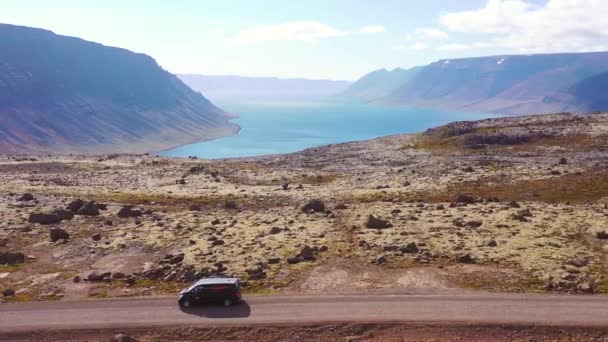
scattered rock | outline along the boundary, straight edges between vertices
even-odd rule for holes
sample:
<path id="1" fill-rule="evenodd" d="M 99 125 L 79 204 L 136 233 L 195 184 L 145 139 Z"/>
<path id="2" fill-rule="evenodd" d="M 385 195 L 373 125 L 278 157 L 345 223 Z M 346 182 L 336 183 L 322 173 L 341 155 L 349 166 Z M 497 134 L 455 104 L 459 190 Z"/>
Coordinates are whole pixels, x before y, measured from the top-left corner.
<path id="1" fill-rule="evenodd" d="M 466 254 L 465 254 L 457 256 L 456 261 L 460 263 L 471 264 L 477 263 L 476 262 L 476 260 L 468 253 Z"/>
<path id="2" fill-rule="evenodd" d="M 189 211 L 201 211 L 202 209 L 201 205 L 195 204 L 193 204 L 189 206 Z"/>
<path id="3" fill-rule="evenodd" d="M 596 237 L 599 239 L 608 239 L 608 232 L 606 231 L 601 231 L 596 233 Z"/>
<path id="4" fill-rule="evenodd" d="M 6 264 L 11 265 L 21 264 L 25 262 L 25 255 L 22 253 L 4 252 L 0 252 L 0 265 Z"/>
<path id="5" fill-rule="evenodd" d="M 386 263 L 387 261 L 386 257 L 384 255 L 381 255 L 377 256 L 375 260 L 374 259 L 375 264 L 381 265 Z"/>
<path id="6" fill-rule="evenodd" d="M 495 239 L 490 239 L 486 244 L 486 246 L 491 247 L 497 247 L 497 243 Z"/>
<path id="7" fill-rule="evenodd" d="M 283 184 L 282 185 L 282 189 L 285 191 L 289 190 L 289 184 L 287 183 Z"/>
<path id="8" fill-rule="evenodd" d="M 77 200 L 74 200 L 67 205 L 67 210 L 68 210 L 74 213 L 78 212 L 83 205 L 84 207 L 85 202 L 84 201 L 80 199 L 75 199 Z"/>
<path id="9" fill-rule="evenodd" d="M 236 201 L 230 200 L 229 200 L 224 203 L 224 207 L 225 209 L 234 210 L 238 209 L 238 205 Z"/>
<path id="10" fill-rule="evenodd" d="M 307 261 L 312 260 L 314 260 L 314 251 L 311 247 L 307 246 L 304 246 L 299 255 L 302 259 Z"/>
<path id="11" fill-rule="evenodd" d="M 11 297 L 15 296 L 15 291 L 12 289 L 8 288 L 8 289 L 3 290 L 2 295 L 5 297 Z"/>
<path id="12" fill-rule="evenodd" d="M 276 227 L 272 227 L 269 233 L 269 234 L 273 235 L 278 234 L 283 230 L 281 228 L 274 226 Z"/>
<path id="13" fill-rule="evenodd" d="M 337 210 L 345 210 L 349 208 L 344 204 L 337 204 L 334 209 Z"/>
<path id="14" fill-rule="evenodd" d="M 95 241 L 100 241 L 102 237 L 100 233 L 97 233 L 92 236 L 91 237 L 92 240 Z"/>
<path id="15" fill-rule="evenodd" d="M 29 224 L 30 223 L 36 223 L 44 225 L 55 224 L 60 222 L 61 218 L 57 215 L 53 214 L 41 213 L 31 213 L 28 219 Z"/>
<path id="16" fill-rule="evenodd" d="M 568 260 L 567 259 L 566 264 L 571 265 L 577 267 L 583 267 L 588 265 L 589 264 L 589 260 L 585 258 L 572 258 Z"/>
<path id="17" fill-rule="evenodd" d="M 72 211 L 60 209 L 59 209 L 52 211 L 52 214 L 56 215 L 60 220 L 70 220 L 74 218 L 74 214 Z"/>
<path id="18" fill-rule="evenodd" d="M 276 264 L 280 263 L 280 258 L 278 257 L 270 257 L 267 262 L 269 263 L 267 264 Z"/>
<path id="19" fill-rule="evenodd" d="M 133 209 L 133 206 L 129 205 L 125 205 L 127 206 L 123 206 L 117 214 L 118 217 L 123 218 L 128 218 L 139 217 L 143 215 L 142 211 Z"/>
<path id="20" fill-rule="evenodd" d="M 112 226 L 113 225 L 113 221 L 111 220 L 106 220 L 104 223 L 104 225 L 108 226 Z"/>
<path id="21" fill-rule="evenodd" d="M 467 228 L 477 228 L 481 226 L 482 224 L 482 222 L 478 220 L 472 220 L 474 221 L 470 221 L 465 224 Z"/>
<path id="22" fill-rule="evenodd" d="M 325 203 L 319 200 L 312 200 L 305 204 L 302 208 L 302 212 L 307 213 L 316 212 L 321 213 L 325 212 Z"/>
<path id="23" fill-rule="evenodd" d="M 466 167 L 461 171 L 468 173 L 474 172 L 474 170 L 472 166 L 468 166 Z"/>
<path id="24" fill-rule="evenodd" d="M 419 252 L 419 249 L 415 242 L 410 242 L 405 246 L 401 248 L 401 252 L 403 253 L 410 254 L 415 254 Z"/>
<path id="25" fill-rule="evenodd" d="M 454 203 L 461 204 L 471 204 L 475 203 L 475 199 L 471 196 L 462 194 L 459 194 L 455 197 L 454 202 Z"/>
<path id="26" fill-rule="evenodd" d="M 114 336 L 113 336 L 110 342 L 137 342 L 139 341 L 134 338 L 125 334 L 118 334 Z"/>
<path id="27" fill-rule="evenodd" d="M 80 276 L 76 276 L 73 278 L 73 282 L 75 283 L 79 283 L 81 282 L 81 278 Z"/>
<path id="28" fill-rule="evenodd" d="M 366 224 L 366 227 L 370 229 L 382 229 L 391 228 L 392 224 L 385 220 L 384 220 L 377 218 L 370 214 L 368 217 Z"/>
<path id="29" fill-rule="evenodd" d="M 212 242 L 212 246 L 218 246 L 223 245 L 225 244 L 224 240 L 219 239 L 217 240 L 216 240 Z"/>
<path id="30" fill-rule="evenodd" d="M 50 230 L 50 238 L 52 242 L 56 242 L 59 240 L 69 240 L 70 236 L 68 232 L 63 229 L 59 228 L 54 228 Z"/>
<path id="31" fill-rule="evenodd" d="M 559 164 L 560 165 L 564 165 L 568 164 L 568 162 L 566 158 L 562 157 L 561 159 L 560 157 Z"/>
<path id="32" fill-rule="evenodd" d="M 96 272 L 92 272 L 87 276 L 87 280 L 93 282 L 110 281 L 111 279 L 111 272 L 100 273 Z"/>
<path id="33" fill-rule="evenodd" d="M 35 199 L 33 195 L 30 193 L 24 193 L 17 201 L 21 202 L 24 201 L 33 201 Z"/>
<path id="34" fill-rule="evenodd" d="M 512 208 L 519 208 L 521 207 L 518 202 L 514 201 L 510 201 L 507 205 Z"/>
<path id="35" fill-rule="evenodd" d="M 76 215 L 91 216 L 98 216 L 100 213 L 100 209 L 97 204 L 93 201 L 92 201 L 85 203 L 76 213 Z"/>

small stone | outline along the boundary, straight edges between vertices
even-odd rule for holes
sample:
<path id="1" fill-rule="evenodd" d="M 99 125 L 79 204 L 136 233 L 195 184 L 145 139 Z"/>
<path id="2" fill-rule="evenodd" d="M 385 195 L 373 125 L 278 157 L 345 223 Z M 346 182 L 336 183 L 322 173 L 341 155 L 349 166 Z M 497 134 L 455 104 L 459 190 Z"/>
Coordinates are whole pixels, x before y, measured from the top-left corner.
<path id="1" fill-rule="evenodd" d="M 3 296 L 6 297 L 11 297 L 15 296 L 15 291 L 13 289 L 7 288 L 9 289 L 5 289 L 2 293 Z"/>

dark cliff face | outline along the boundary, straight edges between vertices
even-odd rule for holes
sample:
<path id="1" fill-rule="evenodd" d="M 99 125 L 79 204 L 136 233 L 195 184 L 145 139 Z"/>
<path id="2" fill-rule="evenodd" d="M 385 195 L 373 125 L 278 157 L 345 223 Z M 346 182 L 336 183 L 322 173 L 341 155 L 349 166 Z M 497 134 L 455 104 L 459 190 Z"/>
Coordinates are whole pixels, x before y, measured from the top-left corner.
<path id="1" fill-rule="evenodd" d="M 194 92 L 173 75 L 162 69 L 151 57 L 122 49 L 109 47 L 75 38 L 56 35 L 50 31 L 0 24 L 0 130 L 0 151 L 16 152 L 39 151 L 43 152 L 66 151 L 82 152 L 112 151 L 114 146 L 121 152 L 141 152 L 213 137 L 234 129 L 227 121 L 227 116 L 199 93 Z"/>

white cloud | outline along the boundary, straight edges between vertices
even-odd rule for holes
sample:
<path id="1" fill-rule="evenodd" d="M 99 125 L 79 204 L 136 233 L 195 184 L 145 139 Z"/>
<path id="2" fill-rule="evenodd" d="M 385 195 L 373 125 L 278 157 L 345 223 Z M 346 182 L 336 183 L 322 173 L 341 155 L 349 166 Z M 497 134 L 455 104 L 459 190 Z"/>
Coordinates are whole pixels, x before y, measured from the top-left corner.
<path id="1" fill-rule="evenodd" d="M 472 45 L 466 44 L 452 43 L 454 44 L 448 44 L 442 45 L 438 47 L 438 50 L 443 51 L 459 51 L 470 50 L 472 47 Z"/>
<path id="2" fill-rule="evenodd" d="M 242 43 L 252 43 L 270 41 L 299 41 L 309 43 L 314 43 L 321 39 L 341 36 L 346 34 L 328 25 L 312 21 L 295 21 L 280 24 L 254 27 L 240 31 L 235 40 Z"/>
<path id="3" fill-rule="evenodd" d="M 415 37 L 419 37 L 438 40 L 444 40 L 448 38 L 448 34 L 445 32 L 439 29 L 435 28 L 419 28 L 415 30 L 414 35 Z"/>
<path id="4" fill-rule="evenodd" d="M 495 47 L 515 50 L 522 52 L 592 51 L 603 50 L 608 40 L 608 21 L 604 19 L 608 16 L 608 0 L 550 0 L 543 5 L 539 5 L 535 2 L 523 0 L 488 0 L 484 7 L 472 10 L 443 14 L 439 19 L 440 25 L 451 32 L 469 33 L 477 35 L 481 34 L 488 36 L 487 41 L 475 43 L 481 47 Z"/>
<path id="5" fill-rule="evenodd" d="M 406 47 L 407 49 L 412 50 L 424 50 L 429 48 L 429 46 L 427 44 L 419 42 L 412 44 Z"/>
<path id="6" fill-rule="evenodd" d="M 360 30 L 361 33 L 381 33 L 386 32 L 386 30 L 384 26 L 380 25 L 369 25 L 362 27 Z"/>

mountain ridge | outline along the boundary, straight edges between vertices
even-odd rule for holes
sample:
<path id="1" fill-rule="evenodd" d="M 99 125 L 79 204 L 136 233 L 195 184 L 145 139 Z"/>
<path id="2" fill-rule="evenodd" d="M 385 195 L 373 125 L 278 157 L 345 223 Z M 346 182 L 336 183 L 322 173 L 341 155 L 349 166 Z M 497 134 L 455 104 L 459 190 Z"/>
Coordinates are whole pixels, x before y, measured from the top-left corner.
<path id="1" fill-rule="evenodd" d="M 402 80 L 402 84 L 376 101 L 386 103 L 416 107 L 519 115 L 537 113 L 548 113 L 564 111 L 587 112 L 594 110 L 608 110 L 607 106 L 594 107 L 576 98 L 583 95 L 580 91 L 572 93 L 570 89 L 576 84 L 608 70 L 608 52 L 594 52 L 590 53 L 572 53 L 521 55 L 505 55 L 452 59 L 443 59 L 419 68 L 413 77 Z M 354 83 L 357 86 L 365 77 Z M 389 80 L 384 83 L 390 84 L 395 81 Z M 365 99 L 358 96 L 354 98 Z"/>
<path id="2" fill-rule="evenodd" d="M 340 80 L 332 80 L 297 78 L 261 77 L 254 77 L 234 75 L 211 75 L 189 74 L 179 74 L 178 77 L 185 83 L 194 89 L 203 92 L 210 97 L 220 99 L 280 99 L 321 98 L 333 95 L 339 93 L 351 85 L 352 82 Z"/>
<path id="3" fill-rule="evenodd" d="M 151 152 L 191 142 L 220 137 L 237 132 L 239 127 L 229 122 L 230 116 L 214 105 L 201 94 L 190 89 L 174 75 L 161 68 L 152 57 L 125 49 L 106 46 L 79 38 L 59 35 L 47 30 L 4 24 L 0 24 L 0 84 L 0 151 L 7 153 L 56 153 Z"/>

